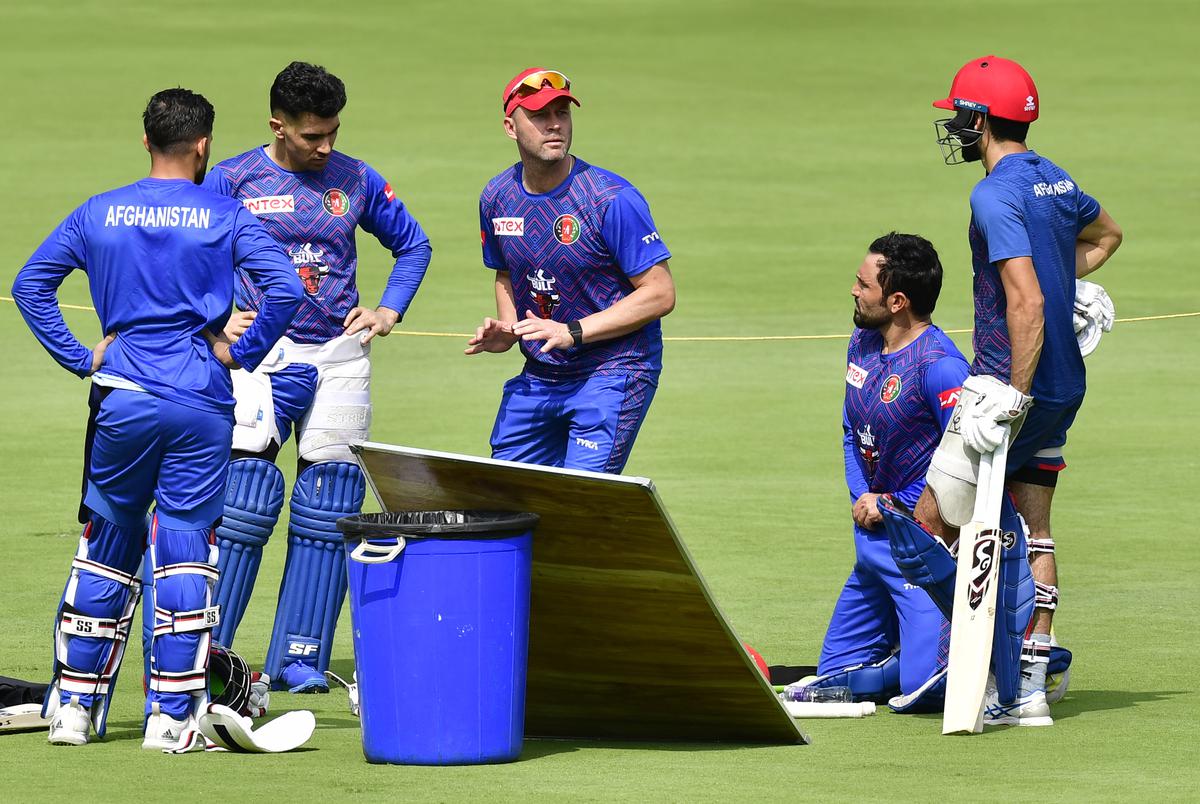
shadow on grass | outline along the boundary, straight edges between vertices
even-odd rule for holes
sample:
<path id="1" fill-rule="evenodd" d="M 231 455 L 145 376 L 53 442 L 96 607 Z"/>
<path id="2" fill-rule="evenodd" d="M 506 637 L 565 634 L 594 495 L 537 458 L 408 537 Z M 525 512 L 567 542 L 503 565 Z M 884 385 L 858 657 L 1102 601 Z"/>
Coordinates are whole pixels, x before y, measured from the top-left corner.
<path id="1" fill-rule="evenodd" d="M 1052 715 L 1055 720 L 1066 719 L 1090 712 L 1128 708 L 1140 704 L 1164 701 L 1186 694 L 1186 691 L 1124 690 L 1079 690 L 1071 689 L 1063 700 L 1052 706 Z"/>
<path id="2" fill-rule="evenodd" d="M 328 669 L 348 682 L 353 682 L 354 678 L 355 664 L 353 658 L 345 658 L 347 659 L 335 660 L 330 661 Z"/>
<path id="3" fill-rule="evenodd" d="M 656 742 L 640 741 L 567 739 L 526 737 L 519 762 L 530 761 L 554 755 L 575 752 L 582 749 L 595 750 L 609 749 L 627 751 L 632 749 L 648 751 L 678 752 L 691 753 L 710 751 L 715 752 L 726 752 L 765 749 L 778 749 L 781 745 L 771 744 L 727 743 L 715 742 Z"/>

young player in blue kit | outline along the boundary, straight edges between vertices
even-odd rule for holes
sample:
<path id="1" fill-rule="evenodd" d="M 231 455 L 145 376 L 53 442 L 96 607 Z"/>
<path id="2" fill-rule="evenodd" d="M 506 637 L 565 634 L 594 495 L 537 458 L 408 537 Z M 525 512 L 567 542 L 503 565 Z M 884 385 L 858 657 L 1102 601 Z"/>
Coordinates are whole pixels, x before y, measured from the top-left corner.
<path id="1" fill-rule="evenodd" d="M 846 482 L 850 492 L 856 561 L 834 610 L 820 655 L 816 685 L 848 685 L 858 698 L 884 702 L 900 694 L 906 698 L 895 705 L 901 711 L 933 711 L 940 707 L 945 688 L 938 685 L 946 662 L 949 632 L 946 618 L 922 589 L 906 581 L 893 558 L 876 500 L 885 493 L 913 506 L 925 485 L 925 473 L 968 373 L 968 363 L 948 337 L 929 320 L 941 289 L 942 267 L 932 243 L 916 235 L 891 233 L 873 241 L 853 284 L 855 327 L 848 351 L 843 421 Z"/>
<path id="2" fill-rule="evenodd" d="M 55 671 L 43 713 L 53 717 L 49 739 L 52 744 L 81 745 L 89 740 L 89 725 L 103 737 L 108 709 L 141 587 L 137 574 L 145 552 L 153 585 L 151 634 L 144 748 L 174 748 L 195 725 L 194 719 L 206 701 L 210 631 L 220 617 L 211 595 L 217 572 L 213 524 L 221 517 L 234 411 L 229 366 L 254 367 L 270 349 L 300 304 L 303 289 L 284 256 L 251 214 L 240 205 L 197 187 L 208 161 L 214 112 L 203 96 L 175 88 L 152 96 L 144 115 L 144 143 L 151 156 L 150 178 L 88 199 L 48 237 L 17 275 L 12 294 L 38 340 L 65 369 L 93 380 L 81 520 L 85 525 L 55 622 Z M 67 329 L 56 299 L 57 288 L 72 270 L 84 270 L 105 338 L 95 350 L 86 349 Z M 235 267 L 262 288 L 261 312 L 233 346 L 217 339 L 231 312 Z M 147 526 L 147 511 L 153 501 L 155 513 Z"/>
<path id="3" fill-rule="evenodd" d="M 240 200 L 261 222 L 290 259 L 305 288 L 304 302 L 285 334 L 256 372 L 234 372 L 237 422 L 224 519 L 218 531 L 222 577 L 216 593 L 225 613 L 215 638 L 230 646 L 250 598 L 264 547 L 279 517 L 284 499 L 282 472 L 273 464 L 283 442 L 296 430 L 299 466 L 291 498 L 287 555 L 265 667 L 275 686 L 295 692 L 328 692 L 323 672 L 328 667 L 335 627 L 347 588 L 338 518 L 360 511 L 365 492 L 365 481 L 348 445 L 367 438 L 370 419 L 370 340 L 389 334 L 408 308 L 429 265 L 431 250 L 425 233 L 381 175 L 365 163 L 334 150 L 346 97 L 342 81 L 319 66 L 295 61 L 277 75 L 270 92 L 272 142 L 219 163 L 205 181 L 205 187 Z M 396 259 L 378 308 L 358 305 L 356 227 L 373 234 Z M 226 332 L 233 339 L 258 308 L 263 293 L 250 276 L 242 275 L 238 286 L 237 313 Z"/>
<path id="4" fill-rule="evenodd" d="M 955 117 L 937 122 L 944 133 L 939 139 L 948 163 L 981 161 L 986 174 L 971 193 L 970 241 L 974 272 L 975 323 L 973 376 L 963 383 L 961 429 L 949 428 L 930 465 L 928 487 L 915 508 L 916 518 L 951 545 L 957 540 L 958 528 L 970 519 L 979 454 L 995 449 L 1007 427 L 1014 431 L 1007 464 L 1007 486 L 1030 529 L 1029 552 L 1037 590 L 1035 617 L 1023 649 L 1021 696 L 1010 705 L 990 700 L 984 721 L 993 724 L 1049 725 L 1052 721 L 1045 693 L 1047 663 L 1051 652 L 1050 620 L 1059 600 L 1049 513 L 1058 474 L 1065 466 L 1062 451 L 1068 431 L 1083 400 L 1085 388 L 1083 356 L 1076 332 L 1074 309 L 1080 296 L 1096 288 L 1076 281 L 1102 266 L 1121 243 L 1120 227 L 1060 167 L 1025 146 L 1028 125 L 1039 117 L 1039 96 L 1031 77 L 1018 63 L 990 55 L 967 63 L 955 76 L 949 96 L 933 106 L 957 112 Z"/>
<path id="5" fill-rule="evenodd" d="M 491 440 L 493 458 L 610 473 L 620 473 L 655 393 L 661 368 L 662 344 L 660 319 L 674 309 L 675 288 L 667 263 L 670 257 L 641 194 L 623 178 L 570 155 L 572 132 L 571 104 L 579 105 L 563 73 L 531 67 L 510 80 L 502 96 L 505 132 L 517 144 L 520 161 L 488 182 L 479 201 L 484 264 L 495 271 L 496 318 L 487 317 L 464 353 L 504 352 L 519 342 L 527 360 L 523 372 L 506 383 Z"/>

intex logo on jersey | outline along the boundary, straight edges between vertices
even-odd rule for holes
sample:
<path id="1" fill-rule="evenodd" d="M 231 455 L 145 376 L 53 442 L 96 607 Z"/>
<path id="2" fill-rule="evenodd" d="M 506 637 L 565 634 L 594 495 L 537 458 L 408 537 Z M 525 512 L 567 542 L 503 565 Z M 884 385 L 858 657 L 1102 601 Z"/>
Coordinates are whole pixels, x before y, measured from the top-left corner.
<path id="1" fill-rule="evenodd" d="M 523 237 L 524 231 L 524 217 L 501 217 L 491 219 L 493 227 L 493 234 L 496 236 L 504 236 Z"/>
<path id="2" fill-rule="evenodd" d="M 851 385 L 862 390 L 866 379 L 869 375 L 869 371 L 851 362 L 848 365 L 846 377 L 846 382 Z"/>
<path id="3" fill-rule="evenodd" d="M 535 273 L 525 277 L 531 286 L 530 294 L 541 318 L 546 319 L 551 318 L 560 301 L 560 297 L 555 289 L 556 279 L 552 276 L 546 276 L 543 269 L 539 268 Z"/>
<path id="4" fill-rule="evenodd" d="M 337 188 L 333 188 L 326 191 L 323 196 L 322 201 L 324 209 L 331 215 L 338 217 L 344 216 L 349 210 L 349 198 L 343 190 Z"/>
<path id="5" fill-rule="evenodd" d="M 898 374 L 892 374 L 886 378 L 881 388 L 880 395 L 880 400 L 885 403 L 890 403 L 899 397 L 902 387 L 902 381 Z"/>
<path id="6" fill-rule="evenodd" d="M 956 387 L 939 393 L 940 408 L 944 409 L 955 407 L 958 403 L 961 392 L 961 387 Z"/>
<path id="7" fill-rule="evenodd" d="M 254 215 L 268 215 L 295 212 L 295 206 L 294 195 L 282 195 L 280 196 L 273 196 L 249 198 L 243 200 L 244 207 Z"/>
<path id="8" fill-rule="evenodd" d="M 564 214 L 557 217 L 553 224 L 553 232 L 555 239 L 561 243 L 569 245 L 574 243 L 579 239 L 581 232 L 581 228 L 579 220 L 574 216 L 570 214 Z"/>
<path id="9" fill-rule="evenodd" d="M 322 259 L 324 250 L 314 249 L 311 243 L 306 243 L 298 249 L 288 251 L 306 292 L 310 295 L 314 295 L 318 292 L 322 279 L 329 274 L 329 267 Z"/>
<path id="10" fill-rule="evenodd" d="M 320 644 L 318 641 L 301 637 L 293 637 L 289 636 L 287 647 L 286 655 L 292 657 L 307 658 L 315 655 L 319 652 Z"/>
<path id="11" fill-rule="evenodd" d="M 658 233 L 655 231 L 641 238 L 642 242 L 647 245 L 655 241 L 660 241 L 661 239 Z"/>
<path id="12" fill-rule="evenodd" d="M 1069 180 L 1061 180 L 1052 184 L 1043 182 L 1035 183 L 1031 186 L 1033 193 L 1035 197 L 1054 196 L 1061 195 L 1069 193 L 1075 189 L 1074 183 Z"/>

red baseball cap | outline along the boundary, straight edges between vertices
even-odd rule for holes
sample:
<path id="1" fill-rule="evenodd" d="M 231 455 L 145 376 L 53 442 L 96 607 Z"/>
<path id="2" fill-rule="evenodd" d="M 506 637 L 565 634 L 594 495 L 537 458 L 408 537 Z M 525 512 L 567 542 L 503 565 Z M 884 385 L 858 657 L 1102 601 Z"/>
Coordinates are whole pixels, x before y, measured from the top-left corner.
<path id="1" fill-rule="evenodd" d="M 505 115 L 509 116 L 518 106 L 534 112 L 541 109 L 557 98 L 565 97 L 579 107 L 579 101 L 570 93 L 570 80 L 561 72 L 540 67 L 533 67 L 520 71 L 505 87 L 502 99 L 502 103 Z"/>
<path id="2" fill-rule="evenodd" d="M 990 55 L 968 62 L 955 74 L 948 98 L 933 101 L 933 107 L 950 110 L 968 110 L 981 112 L 1005 119 L 1027 123 L 1038 119 L 1039 103 L 1037 90 L 1029 73 L 1015 61 Z"/>

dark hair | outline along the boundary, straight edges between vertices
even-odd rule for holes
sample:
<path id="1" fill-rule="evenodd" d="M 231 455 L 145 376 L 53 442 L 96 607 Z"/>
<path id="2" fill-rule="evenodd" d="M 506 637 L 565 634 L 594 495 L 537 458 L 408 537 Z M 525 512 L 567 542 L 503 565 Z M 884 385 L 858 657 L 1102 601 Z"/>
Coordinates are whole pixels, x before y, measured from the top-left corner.
<path id="1" fill-rule="evenodd" d="M 276 76 L 270 91 L 271 113 L 281 112 L 293 118 L 309 112 L 319 118 L 331 118 L 338 115 L 346 103 L 345 87 L 343 82 L 320 66 L 298 61 L 294 61 Z"/>
<path id="2" fill-rule="evenodd" d="M 917 235 L 890 232 L 871 243 L 869 253 L 881 255 L 884 259 L 879 271 L 878 280 L 886 296 L 899 291 L 909 299 L 911 309 L 918 316 L 927 317 L 933 312 L 942 284 L 942 268 L 938 255 L 931 242 Z"/>
<path id="3" fill-rule="evenodd" d="M 1020 122 L 988 115 L 986 119 L 986 123 L 994 139 L 998 141 L 1007 141 L 1019 143 L 1024 143 L 1027 137 L 1029 126 L 1029 122 Z"/>
<path id="4" fill-rule="evenodd" d="M 204 137 L 211 137 L 215 116 L 214 107 L 201 95 L 182 88 L 162 90 L 151 97 L 143 114 L 144 131 L 152 150 L 163 154 L 178 155 L 184 153 L 197 141 Z"/>

